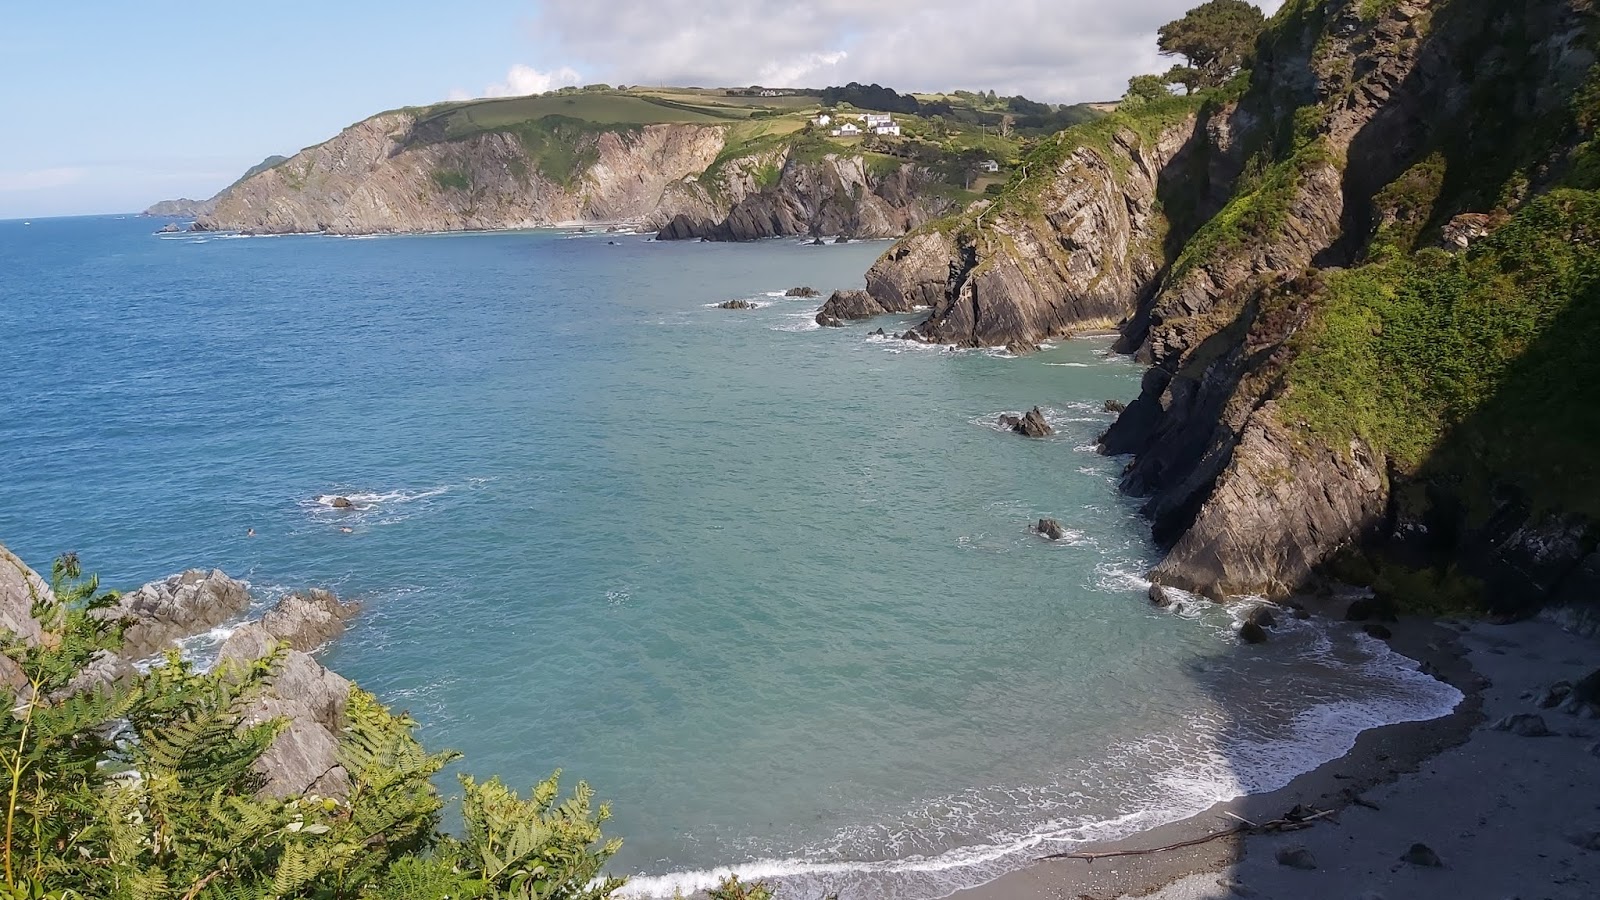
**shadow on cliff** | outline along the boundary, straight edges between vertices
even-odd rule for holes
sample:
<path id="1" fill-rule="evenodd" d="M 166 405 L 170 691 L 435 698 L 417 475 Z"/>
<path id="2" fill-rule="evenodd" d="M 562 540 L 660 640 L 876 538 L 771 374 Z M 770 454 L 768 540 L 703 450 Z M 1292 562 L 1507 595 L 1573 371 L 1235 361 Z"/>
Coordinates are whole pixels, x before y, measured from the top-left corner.
<path id="1" fill-rule="evenodd" d="M 1590 285 L 1547 324 L 1509 368 L 1493 392 L 1469 417 L 1453 426 L 1412 476 L 1394 475 L 1387 519 L 1363 561 L 1376 587 L 1397 605 L 1445 612 L 1483 608 L 1500 618 L 1522 618 L 1555 604 L 1589 621 L 1600 617 L 1600 467 L 1594 454 L 1600 443 L 1600 404 L 1586 398 L 1587 386 L 1600 381 L 1600 355 L 1592 351 L 1600 339 L 1600 281 L 1591 276 Z"/>

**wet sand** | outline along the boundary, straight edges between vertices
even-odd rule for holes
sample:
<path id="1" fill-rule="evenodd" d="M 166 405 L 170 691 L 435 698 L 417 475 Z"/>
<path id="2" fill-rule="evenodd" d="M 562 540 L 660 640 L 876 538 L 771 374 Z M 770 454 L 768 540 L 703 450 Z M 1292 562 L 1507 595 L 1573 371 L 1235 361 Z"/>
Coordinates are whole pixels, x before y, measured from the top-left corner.
<path id="1" fill-rule="evenodd" d="M 1217 900 L 1252 897 L 1292 900 L 1405 898 L 1590 900 L 1600 896 L 1600 851 L 1583 850 L 1572 838 L 1600 831 L 1600 748 L 1600 723 L 1553 710 L 1538 710 L 1527 696 L 1561 680 L 1574 681 L 1600 667 L 1600 641 L 1568 634 L 1552 622 L 1455 626 L 1419 619 L 1392 625 L 1394 649 L 1429 666 L 1467 696 L 1451 715 L 1428 722 L 1397 724 L 1364 732 L 1350 753 L 1298 778 L 1280 791 L 1233 800 L 1198 816 L 1116 842 L 1080 848 L 1096 853 L 1167 846 L 1222 831 L 1238 824 L 1226 812 L 1259 824 L 1281 818 L 1297 804 L 1335 812 L 1304 829 L 1285 834 L 1232 835 L 1184 849 L 1095 860 L 1050 859 L 956 896 L 962 900 L 1065 900 L 1149 897 L 1165 900 Z M 1554 735 L 1535 739 L 1492 730 L 1491 723 L 1515 713 L 1539 713 Z M 1438 854 L 1443 867 L 1423 867 L 1400 861 L 1414 843 L 1424 843 Z M 1291 868 L 1276 861 L 1279 849 L 1302 846 L 1316 863 L 1316 869 Z"/>

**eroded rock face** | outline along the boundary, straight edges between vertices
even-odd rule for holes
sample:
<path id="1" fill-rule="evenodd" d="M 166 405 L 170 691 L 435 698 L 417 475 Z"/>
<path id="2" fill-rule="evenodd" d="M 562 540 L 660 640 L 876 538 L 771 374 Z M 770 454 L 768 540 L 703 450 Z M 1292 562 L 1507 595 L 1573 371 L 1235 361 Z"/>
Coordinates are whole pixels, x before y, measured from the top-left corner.
<path id="1" fill-rule="evenodd" d="M 310 794 L 338 798 L 346 796 L 351 786 L 348 773 L 338 763 L 337 750 L 351 683 L 322 666 L 306 653 L 292 649 L 286 653 L 270 687 L 248 709 L 244 721 L 253 724 L 283 716 L 289 723 L 254 766 L 264 779 L 262 793 L 277 797 Z M 277 646 L 277 640 L 259 622 L 242 626 L 224 643 L 219 662 L 248 662 L 263 657 Z"/>
<path id="2" fill-rule="evenodd" d="M 37 644 L 42 635 L 41 626 L 31 613 L 36 602 L 52 600 L 54 595 L 48 583 L 37 573 L 0 544 L 0 631 L 16 636 L 29 643 Z M 0 683 L 15 688 L 21 686 L 26 682 L 21 670 L 9 657 L 0 654 Z"/>
<path id="3" fill-rule="evenodd" d="M 865 290 L 843 290 L 834 292 L 821 308 L 816 319 L 820 324 L 827 324 L 826 319 L 841 322 L 866 319 L 893 312 L 903 312 L 907 310 L 886 307 Z"/>
<path id="4" fill-rule="evenodd" d="M 1161 270 L 1166 221 L 1159 210 L 1158 187 L 1163 174 L 1195 142 L 1196 118 L 1169 123 L 1153 140 L 1130 129 L 1118 130 L 1104 146 L 1085 143 L 1066 155 L 1051 173 L 1035 173 L 1027 183 L 1028 200 L 976 204 L 958 219 L 907 237 L 885 254 L 868 274 L 868 289 L 881 303 L 932 307 L 929 318 L 913 330 L 921 340 L 965 346 L 1036 346 L 1042 341 L 1084 329 L 1110 327 L 1131 314 Z"/>
<path id="5" fill-rule="evenodd" d="M 1035 407 L 1023 415 L 1002 414 L 999 419 L 999 424 L 1018 434 L 1035 438 L 1041 438 L 1054 434 L 1053 429 L 1048 423 L 1039 407 Z"/>
<path id="6" fill-rule="evenodd" d="M 241 181 L 217 197 L 215 211 L 196 220 L 200 229 L 271 233 L 323 232 L 337 234 L 404 233 L 512 228 L 576 221 L 643 221 L 657 214 L 668 185 L 705 170 L 723 149 L 725 129 L 707 125 L 650 125 L 624 132 L 605 132 L 592 137 L 595 162 L 567 181 L 540 171 L 516 136 L 506 132 L 487 133 L 459 141 L 425 142 L 414 131 L 418 120 L 409 112 L 386 113 L 357 123 L 332 139 Z"/>
<path id="7" fill-rule="evenodd" d="M 121 656 L 129 660 L 142 659 L 162 652 L 180 640 L 206 631 L 244 615 L 250 604 L 249 586 L 219 571 L 190 570 L 163 580 L 149 583 L 134 591 L 122 595 L 118 604 L 98 613 L 107 618 L 127 618 L 134 621 L 125 633 Z"/>
<path id="8" fill-rule="evenodd" d="M 828 154 L 817 160 L 793 158 L 786 147 L 726 162 L 709 185 L 694 177 L 668 186 L 652 219 L 660 222 L 657 240 L 749 241 L 775 237 L 835 235 L 845 238 L 896 238 L 951 209 L 951 203 L 928 189 L 936 179 L 932 172 L 908 163 L 884 176 L 871 173 L 860 155 Z M 776 168 L 780 171 L 776 184 L 765 183 L 762 175 Z"/>
<path id="9" fill-rule="evenodd" d="M 1341 546 L 1383 538 L 1391 518 L 1388 461 L 1360 441 L 1332 446 L 1279 413 L 1278 397 L 1294 388 L 1285 375 L 1296 351 L 1295 335 L 1314 323 L 1323 288 L 1317 270 L 1354 262 L 1377 225 L 1374 195 L 1418 163 L 1435 131 L 1470 115 L 1478 81 L 1502 81 L 1510 75 L 1463 63 L 1457 49 L 1465 42 L 1527 31 L 1542 36 L 1530 65 L 1548 67 L 1524 102 L 1529 109 L 1564 102 L 1556 85 L 1580 80 L 1594 53 L 1571 54 L 1583 18 L 1569 0 L 1545 0 L 1532 4 L 1457 3 L 1424 36 L 1416 26 L 1441 3 L 1402 0 L 1381 17 L 1364 18 L 1354 3 L 1327 3 L 1326 18 L 1274 39 L 1256 69 L 1257 82 L 1232 119 L 1281 124 L 1312 108 L 1319 118 L 1302 132 L 1316 142 L 1309 149 L 1282 155 L 1281 177 L 1272 187 L 1270 227 L 1238 236 L 1204 232 L 1162 278 L 1124 330 L 1123 346 L 1151 364 L 1140 393 L 1102 440 L 1105 452 L 1136 455 L 1122 483 L 1125 491 L 1144 497 L 1157 542 L 1171 548 L 1151 578 L 1198 592 L 1281 596 L 1295 589 Z M 1502 593 L 1521 589 L 1496 579 L 1521 571 L 1525 581 L 1547 581 L 1546 593 L 1557 590 L 1544 574 L 1576 570 L 1583 554 L 1557 553 L 1559 526 L 1531 521 L 1521 537 L 1515 524 L 1485 533 L 1473 564 L 1497 560 L 1477 574 Z M 1251 184 L 1222 218 L 1251 215 L 1268 203 Z M 1473 239 L 1489 222 L 1473 215 L 1444 230 L 1447 239 Z M 1550 562 L 1522 569 L 1517 562 L 1536 550 Z"/>
<path id="10" fill-rule="evenodd" d="M 286 596 L 260 619 L 237 628 L 224 644 L 218 657 L 221 662 L 247 662 L 265 657 L 283 643 L 289 647 L 269 689 L 251 705 L 245 720 L 254 723 L 282 716 L 290 722 L 256 764 L 265 781 L 263 792 L 276 797 L 307 794 L 341 798 L 349 792 L 349 775 L 338 763 L 336 755 L 351 683 L 317 663 L 308 653 L 343 633 L 347 622 L 360 608 L 356 602 L 342 602 L 329 591 L 313 590 Z"/>

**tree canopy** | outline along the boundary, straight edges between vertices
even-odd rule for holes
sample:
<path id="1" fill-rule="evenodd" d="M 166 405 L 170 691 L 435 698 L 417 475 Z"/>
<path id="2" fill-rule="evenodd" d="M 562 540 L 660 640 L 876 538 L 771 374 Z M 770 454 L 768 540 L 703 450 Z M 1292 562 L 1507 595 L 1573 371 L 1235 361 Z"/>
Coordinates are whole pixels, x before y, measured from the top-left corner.
<path id="1" fill-rule="evenodd" d="M 1265 16 L 1259 8 L 1245 0 L 1209 0 L 1178 19 L 1164 26 L 1158 31 L 1158 48 L 1163 55 L 1183 57 L 1194 72 L 1181 80 L 1192 88 L 1218 86 L 1249 61 L 1257 38 L 1265 28 Z"/>

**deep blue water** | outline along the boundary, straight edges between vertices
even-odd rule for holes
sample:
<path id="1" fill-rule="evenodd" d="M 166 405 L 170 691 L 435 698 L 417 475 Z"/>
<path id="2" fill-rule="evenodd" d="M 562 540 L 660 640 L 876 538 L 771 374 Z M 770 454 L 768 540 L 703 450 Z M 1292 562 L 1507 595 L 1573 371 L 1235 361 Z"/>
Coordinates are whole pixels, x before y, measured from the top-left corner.
<path id="1" fill-rule="evenodd" d="M 867 335 L 913 317 L 829 330 L 810 325 L 816 302 L 769 296 L 791 286 L 856 287 L 882 246 L 657 244 L 640 237 L 541 232 L 369 239 L 152 236 L 152 220 L 92 218 L 0 224 L 0 540 L 38 567 L 72 549 L 110 585 L 130 587 L 190 566 L 215 566 L 250 579 L 263 603 L 291 588 L 321 584 L 367 601 L 367 612 L 324 660 L 420 720 L 425 741 L 466 751 L 465 770 L 526 786 L 559 766 L 613 802 L 624 849 L 616 864 L 646 892 L 699 883 L 718 865 L 789 879 L 799 897 L 827 886 L 864 896 L 932 897 L 994 876 L 1046 850 L 1179 817 L 1244 790 L 1267 788 L 1346 749 L 1360 727 L 1447 710 L 1454 696 L 1363 637 L 1298 623 L 1265 650 L 1235 647 L 1224 608 L 1175 615 L 1149 609 L 1140 576 L 1154 556 L 1132 502 L 1114 491 L 1123 461 L 1098 456 L 1091 445 L 1109 422 L 1102 401 L 1135 395 L 1140 371 L 1099 339 L 1072 340 L 1028 358 L 916 347 Z M 994 429 L 994 416 L 1037 404 L 1048 410 L 1059 434 L 1034 442 Z M 1025 530 L 1043 514 L 1059 518 L 1074 535 L 1050 545 Z M 766 304 L 748 313 L 707 308 L 736 297 Z M 338 512 L 318 497 L 353 495 L 362 509 Z"/>

